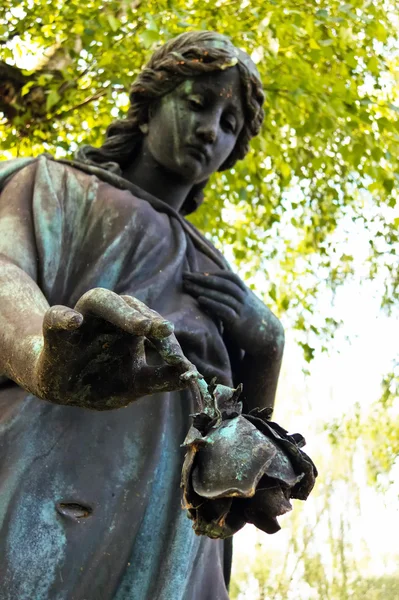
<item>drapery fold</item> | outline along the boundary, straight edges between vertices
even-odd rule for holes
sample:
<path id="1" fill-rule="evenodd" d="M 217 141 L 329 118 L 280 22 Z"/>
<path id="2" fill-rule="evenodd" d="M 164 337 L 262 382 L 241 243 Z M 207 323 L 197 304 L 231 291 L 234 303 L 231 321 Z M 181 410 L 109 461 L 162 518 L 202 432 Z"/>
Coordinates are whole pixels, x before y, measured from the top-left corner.
<path id="1" fill-rule="evenodd" d="M 223 576 L 224 543 L 194 536 L 190 523 L 180 506 L 180 472 L 184 453 L 180 446 L 189 427 L 194 402 L 188 391 L 160 394 L 141 399 L 126 408 L 103 413 L 72 407 L 52 405 L 29 394 L 8 380 L 0 386 L 0 553 L 2 557 L 0 584 L 4 600 L 151 600 L 224 600 L 228 598 Z M 210 271 L 229 267 L 219 253 L 175 211 L 122 178 L 95 167 L 43 157 L 36 159 L 19 159 L 0 164 L 0 251 L 34 279 L 50 304 L 73 306 L 81 295 L 93 287 L 105 287 L 118 293 L 134 295 L 174 323 L 176 335 L 186 355 L 209 380 L 215 375 L 220 383 L 232 385 L 230 360 L 219 323 L 201 310 L 196 300 L 182 291 L 182 272 L 191 270 Z"/>

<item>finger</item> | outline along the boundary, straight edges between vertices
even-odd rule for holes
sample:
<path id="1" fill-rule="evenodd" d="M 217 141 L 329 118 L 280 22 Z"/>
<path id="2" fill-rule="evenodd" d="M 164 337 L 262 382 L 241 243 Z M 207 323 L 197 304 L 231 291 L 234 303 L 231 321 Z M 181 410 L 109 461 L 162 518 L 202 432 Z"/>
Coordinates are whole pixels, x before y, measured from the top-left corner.
<path id="1" fill-rule="evenodd" d="M 201 286 L 187 281 L 184 285 L 185 289 L 191 294 L 197 297 L 205 297 L 225 305 L 230 308 L 234 310 L 237 317 L 240 314 L 242 307 L 241 303 L 231 296 L 221 292 L 207 288 Z"/>
<path id="2" fill-rule="evenodd" d="M 85 319 L 90 316 L 100 318 L 110 323 L 116 327 L 130 334 L 146 336 L 151 330 L 151 320 L 129 305 L 117 294 L 109 290 L 102 288 L 94 288 L 82 296 L 75 306 L 75 310 L 81 313 Z"/>
<path id="3" fill-rule="evenodd" d="M 167 364 L 179 367 L 177 372 L 182 373 L 191 370 L 196 370 L 195 366 L 186 358 L 179 343 L 173 333 L 169 336 L 161 339 L 148 337 L 148 338 Z"/>
<path id="4" fill-rule="evenodd" d="M 184 275 L 184 281 L 195 283 L 209 289 L 214 289 L 234 297 L 238 302 L 244 302 L 248 290 L 243 290 L 236 282 L 223 278 L 218 275 L 211 274 L 207 275 L 200 273 L 191 273 L 193 274 Z"/>
<path id="5" fill-rule="evenodd" d="M 56 305 L 49 308 L 46 312 L 43 321 L 43 332 L 64 330 L 65 331 L 73 331 L 79 328 L 83 321 L 83 317 L 81 313 L 68 307 L 60 305 Z"/>
<path id="6" fill-rule="evenodd" d="M 223 280 L 231 282 L 235 284 L 245 292 L 247 291 L 247 287 L 237 274 L 231 271 L 219 270 L 221 271 L 209 272 L 190 272 L 188 271 L 183 273 L 183 277 L 189 276 L 193 276 L 202 275 L 208 278 L 211 277 L 216 277 Z"/>
<path id="7" fill-rule="evenodd" d="M 219 317 L 223 322 L 230 323 L 234 322 L 238 317 L 237 313 L 231 308 L 227 306 L 209 298 L 201 296 L 196 299 L 200 305 L 213 315 Z"/>
<path id="8" fill-rule="evenodd" d="M 189 387 L 191 383 L 191 379 L 187 377 L 181 377 L 175 367 L 167 365 L 162 365 L 160 366 L 152 367 L 148 366 L 141 368 L 137 375 L 134 383 L 135 393 L 136 397 L 157 393 L 180 390 Z"/>
<path id="9" fill-rule="evenodd" d="M 147 318 L 151 320 L 151 328 L 148 335 L 152 337 L 161 338 L 166 337 L 173 333 L 174 329 L 174 325 L 169 321 L 165 319 L 158 313 L 136 298 L 128 295 L 121 296 L 128 305 L 135 309 Z"/>
<path id="10" fill-rule="evenodd" d="M 128 304 L 137 308 L 149 318 L 156 319 L 153 323 L 151 330 L 147 337 L 168 365 L 180 365 L 179 373 L 188 370 L 196 369 L 192 363 L 186 358 L 178 341 L 173 333 L 174 327 L 172 323 L 164 319 L 155 311 L 151 309 L 145 304 L 136 298 L 127 295 L 122 297 Z"/>

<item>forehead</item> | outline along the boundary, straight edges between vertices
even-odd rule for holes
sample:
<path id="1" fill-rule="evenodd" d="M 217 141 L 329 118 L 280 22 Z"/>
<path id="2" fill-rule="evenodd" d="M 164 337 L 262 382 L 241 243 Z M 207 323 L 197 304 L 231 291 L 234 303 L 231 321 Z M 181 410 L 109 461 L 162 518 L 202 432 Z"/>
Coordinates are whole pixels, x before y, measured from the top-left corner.
<path id="1" fill-rule="evenodd" d="M 238 69 L 235 67 L 232 68 L 210 72 L 188 80 L 181 85 L 186 92 L 196 94 L 210 94 L 223 101 L 234 106 L 238 111 L 243 112 L 242 87 Z"/>

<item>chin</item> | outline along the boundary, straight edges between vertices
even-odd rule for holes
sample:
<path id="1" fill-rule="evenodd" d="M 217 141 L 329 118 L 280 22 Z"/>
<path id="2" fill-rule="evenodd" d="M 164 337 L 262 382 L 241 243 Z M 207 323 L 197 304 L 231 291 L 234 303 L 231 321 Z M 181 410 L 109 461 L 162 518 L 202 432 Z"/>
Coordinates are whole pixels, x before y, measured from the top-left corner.
<path id="1" fill-rule="evenodd" d="M 186 182 L 194 185 L 205 179 L 209 177 L 209 175 L 205 174 L 202 165 L 200 165 L 198 161 L 195 161 L 190 159 L 182 162 L 177 169 L 174 169 L 174 172 L 185 180 Z"/>

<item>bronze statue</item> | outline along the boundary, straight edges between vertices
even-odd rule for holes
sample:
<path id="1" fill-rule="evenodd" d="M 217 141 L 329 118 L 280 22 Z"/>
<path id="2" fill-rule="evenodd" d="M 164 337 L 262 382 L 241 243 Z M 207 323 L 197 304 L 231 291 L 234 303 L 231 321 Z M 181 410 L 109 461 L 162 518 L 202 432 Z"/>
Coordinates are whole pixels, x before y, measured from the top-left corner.
<path id="1" fill-rule="evenodd" d="M 242 403 L 246 414 L 253 409 L 258 424 L 273 405 L 284 345 L 283 329 L 276 316 L 236 277 L 220 254 L 184 217 L 200 204 L 208 177 L 215 171 L 229 168 L 247 152 L 249 140 L 259 132 L 263 116 L 261 84 L 254 63 L 225 37 L 211 32 L 190 32 L 173 39 L 157 50 L 132 86 L 128 118 L 110 125 L 102 148 L 82 147 L 73 161 L 57 161 L 46 155 L 0 163 L 0 324 L 0 502 L 1 554 L 0 587 L 3 600 L 226 600 L 232 548 L 227 541 L 196 536 L 181 506 L 180 474 L 184 456 L 182 445 L 191 423 L 190 415 L 197 410 L 195 387 L 216 378 L 219 393 L 243 382 Z M 205 437 L 211 423 L 199 420 Z M 193 437 L 185 442 L 192 452 Z"/>

